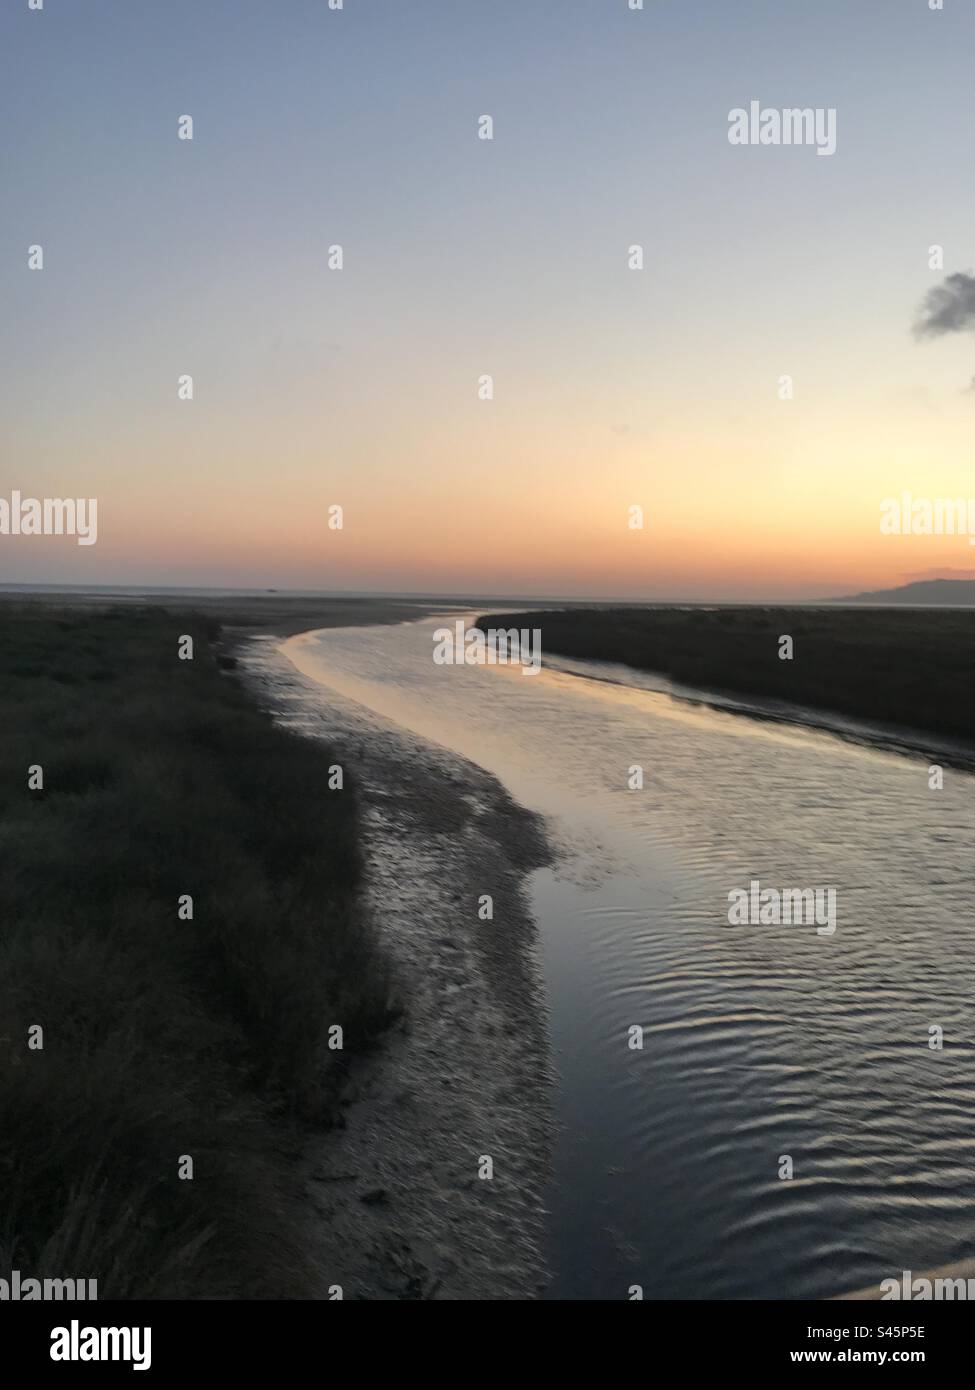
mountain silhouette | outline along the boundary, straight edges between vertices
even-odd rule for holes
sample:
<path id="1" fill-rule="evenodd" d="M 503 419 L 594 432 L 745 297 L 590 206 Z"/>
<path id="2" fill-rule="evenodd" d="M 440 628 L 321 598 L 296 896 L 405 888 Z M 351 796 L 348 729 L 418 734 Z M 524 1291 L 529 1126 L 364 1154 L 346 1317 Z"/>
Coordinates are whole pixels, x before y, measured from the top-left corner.
<path id="1" fill-rule="evenodd" d="M 889 589 L 867 592 L 829 600 L 834 603 L 895 604 L 938 606 L 975 607 L 975 579 L 933 579 L 913 582 Z"/>

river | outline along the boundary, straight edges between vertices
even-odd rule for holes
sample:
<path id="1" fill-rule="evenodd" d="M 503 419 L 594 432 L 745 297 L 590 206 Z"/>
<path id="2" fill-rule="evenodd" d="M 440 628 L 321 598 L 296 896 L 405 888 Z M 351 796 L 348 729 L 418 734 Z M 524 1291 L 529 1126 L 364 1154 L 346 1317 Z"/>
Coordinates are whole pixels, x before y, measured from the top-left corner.
<path id="1" fill-rule="evenodd" d="M 927 761 L 803 727 L 744 717 L 633 685 L 608 682 L 599 664 L 548 662 L 533 677 L 504 666 L 439 666 L 431 659 L 436 618 L 394 626 L 329 629 L 291 639 L 283 648 L 301 672 L 488 769 L 522 804 L 545 815 L 558 861 L 530 879 L 557 1071 L 559 1132 L 549 1202 L 548 1251 L 554 1297 L 626 1299 L 637 1285 L 645 1298 L 821 1298 L 975 1254 L 975 963 L 975 780 L 945 768 L 943 790 L 930 790 Z M 837 925 L 831 936 L 810 925 L 728 925 L 729 892 L 754 880 L 765 889 L 836 887 Z M 631 789 L 635 765 L 643 769 L 643 789 Z M 491 928 L 503 930 L 503 903 Z"/>

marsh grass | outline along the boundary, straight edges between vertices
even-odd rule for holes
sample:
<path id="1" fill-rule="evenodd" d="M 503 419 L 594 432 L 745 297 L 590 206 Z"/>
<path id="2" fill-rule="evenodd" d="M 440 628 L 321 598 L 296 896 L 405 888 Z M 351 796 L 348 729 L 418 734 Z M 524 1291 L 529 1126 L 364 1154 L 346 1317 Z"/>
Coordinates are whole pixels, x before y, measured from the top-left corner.
<path id="1" fill-rule="evenodd" d="M 327 790 L 333 750 L 277 728 L 225 667 L 212 620 L 160 608 L 70 611 L 3 603 L 0 616 L 0 1273 L 15 1266 L 31 1276 L 97 1278 L 104 1297 L 278 1297 L 314 1295 L 327 1275 L 308 1238 L 309 1214 L 296 1158 L 306 1126 L 330 1126 L 338 1117 L 347 1056 L 372 1044 L 389 1017 L 388 980 L 357 906 L 361 866 L 354 789 Z M 332 1052 L 325 1045 L 330 1024 L 344 1027 L 345 1051 Z M 194 661 L 176 659 L 181 634 L 194 636 Z M 27 790 L 30 764 L 43 765 L 44 790 Z M 181 894 L 193 896 L 193 920 L 180 921 L 176 905 Z M 44 1050 L 28 1050 L 28 1027 L 43 1025 Z M 194 1180 L 179 1180 L 178 1161 L 186 1153 L 194 1159 Z"/>
<path id="2" fill-rule="evenodd" d="M 975 716 L 971 696 L 975 672 L 975 614 L 972 610 L 829 608 L 633 608 L 582 608 L 480 617 L 478 626 L 541 628 L 542 651 L 566 656 L 624 663 L 639 669 L 661 672 L 686 685 L 777 699 L 975 742 Z M 795 641 L 794 660 L 779 660 L 778 638 L 788 633 Z"/>

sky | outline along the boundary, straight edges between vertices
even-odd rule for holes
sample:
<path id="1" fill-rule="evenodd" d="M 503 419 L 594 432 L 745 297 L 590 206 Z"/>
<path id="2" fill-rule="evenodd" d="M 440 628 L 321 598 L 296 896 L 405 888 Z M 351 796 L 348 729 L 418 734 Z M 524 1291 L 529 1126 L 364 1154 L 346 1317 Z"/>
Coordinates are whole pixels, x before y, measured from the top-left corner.
<path id="1" fill-rule="evenodd" d="M 975 497 L 975 304 L 962 303 L 950 327 L 920 337 L 911 330 L 927 295 L 975 266 L 975 182 L 971 178 L 975 5 L 963 0 L 782 0 L 599 0 L 343 0 L 104 0 L 2 0 L 0 33 L 0 497 L 97 497 L 98 543 L 80 547 L 73 537 L 0 535 L 0 582 L 156 584 L 664 599 L 803 599 L 875 589 L 933 575 L 975 576 L 968 536 L 881 535 L 881 502 L 890 496 Z M 730 144 L 729 112 L 750 105 L 836 109 L 836 147 Z M 28 247 L 43 247 L 43 270 L 28 269 Z M 177 138 L 182 116 L 193 117 L 193 140 Z M 183 375 L 193 376 L 193 400 L 178 398 Z M 493 140 L 478 139 L 482 116 L 493 118 Z M 629 267 L 631 246 L 643 246 L 643 270 Z"/>

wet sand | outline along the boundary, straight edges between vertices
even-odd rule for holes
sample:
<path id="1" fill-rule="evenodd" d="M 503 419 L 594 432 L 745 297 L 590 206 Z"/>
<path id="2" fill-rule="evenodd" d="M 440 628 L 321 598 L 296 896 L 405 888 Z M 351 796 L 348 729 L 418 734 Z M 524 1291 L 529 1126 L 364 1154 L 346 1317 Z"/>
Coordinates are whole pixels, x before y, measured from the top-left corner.
<path id="1" fill-rule="evenodd" d="M 343 1129 L 312 1141 L 306 1156 L 310 1201 L 341 1260 L 326 1271 L 328 1285 L 340 1284 L 345 1298 L 517 1299 L 537 1297 L 544 1289 L 542 1196 L 549 1170 L 552 1135 L 552 1083 L 548 1030 L 532 921 L 524 888 L 525 875 L 550 859 L 540 820 L 514 803 L 497 780 L 457 755 L 411 735 L 297 672 L 272 636 L 249 636 L 234 644 L 244 680 L 288 726 L 337 746 L 360 792 L 368 883 L 366 908 L 392 969 L 394 995 L 403 1013 L 372 1054 L 355 1059 Z M 478 920 L 478 897 L 485 892 L 494 898 L 494 921 Z M 493 1162 L 493 1178 L 481 1178 L 485 1157 Z"/>

